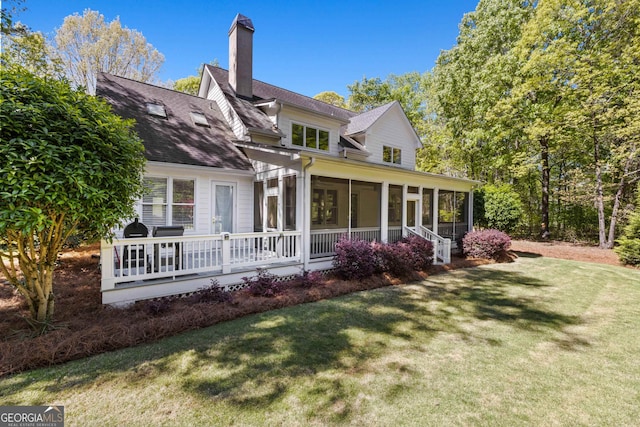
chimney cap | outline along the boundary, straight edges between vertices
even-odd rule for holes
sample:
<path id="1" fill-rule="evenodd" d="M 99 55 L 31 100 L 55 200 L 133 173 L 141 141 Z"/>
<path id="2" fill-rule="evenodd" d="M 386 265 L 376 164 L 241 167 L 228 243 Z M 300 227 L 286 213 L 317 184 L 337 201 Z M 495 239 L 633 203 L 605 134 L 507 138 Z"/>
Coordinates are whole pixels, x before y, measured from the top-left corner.
<path id="1" fill-rule="evenodd" d="M 251 19 L 239 13 L 238 13 L 234 19 L 230 28 L 229 33 L 231 33 L 235 27 L 239 25 L 253 32 L 255 31 L 255 29 L 251 20 Z"/>

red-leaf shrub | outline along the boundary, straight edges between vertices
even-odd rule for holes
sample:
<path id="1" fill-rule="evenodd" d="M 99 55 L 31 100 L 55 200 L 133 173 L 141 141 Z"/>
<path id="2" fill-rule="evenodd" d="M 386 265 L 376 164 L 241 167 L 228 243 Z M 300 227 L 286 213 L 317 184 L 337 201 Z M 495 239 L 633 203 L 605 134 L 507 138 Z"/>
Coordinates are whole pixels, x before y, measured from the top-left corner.
<path id="1" fill-rule="evenodd" d="M 492 229 L 476 231 L 467 233 L 463 239 L 463 252 L 465 256 L 474 258 L 497 259 L 509 249 L 511 245 L 510 237 L 506 234 L 500 231 Z"/>
<path id="2" fill-rule="evenodd" d="M 374 252 L 378 261 L 377 262 L 378 271 L 384 272 L 388 272 L 396 277 L 406 277 L 415 270 L 415 257 L 409 244 L 400 241 L 392 244 L 374 244 Z"/>
<path id="3" fill-rule="evenodd" d="M 433 263 L 433 243 L 426 239 L 415 235 L 411 235 L 403 238 L 400 242 L 407 244 L 409 246 L 414 257 L 414 263 L 413 268 L 417 271 L 423 271 L 430 267 Z"/>
<path id="4" fill-rule="evenodd" d="M 254 277 L 242 277 L 243 282 L 247 287 L 250 294 L 254 296 L 273 297 L 284 291 L 284 284 L 278 281 L 278 276 L 271 273 L 266 269 L 258 268 L 257 271 L 258 274 Z"/>
<path id="5" fill-rule="evenodd" d="M 366 278 L 372 276 L 376 269 L 376 258 L 370 242 L 358 239 L 350 239 L 347 237 L 343 237 L 336 243 L 335 248 L 336 253 L 333 259 L 333 265 L 337 274 L 341 277 L 347 280 L 357 280 Z"/>
<path id="6" fill-rule="evenodd" d="M 320 285 L 324 282 L 324 278 L 321 272 L 315 271 L 304 270 L 296 279 L 297 283 L 304 288 L 309 288 Z"/>
<path id="7" fill-rule="evenodd" d="M 218 281 L 214 279 L 211 279 L 211 286 L 199 289 L 190 296 L 190 300 L 195 303 L 217 303 L 233 302 L 232 294 L 220 286 Z"/>

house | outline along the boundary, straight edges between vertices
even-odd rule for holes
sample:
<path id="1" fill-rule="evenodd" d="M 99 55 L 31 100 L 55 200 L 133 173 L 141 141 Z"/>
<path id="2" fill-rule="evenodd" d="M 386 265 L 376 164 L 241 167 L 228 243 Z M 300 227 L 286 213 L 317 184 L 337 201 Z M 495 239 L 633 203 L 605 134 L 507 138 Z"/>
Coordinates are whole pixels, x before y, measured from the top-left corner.
<path id="1" fill-rule="evenodd" d="M 253 24 L 249 18 L 237 15 L 229 32 L 229 71 L 208 64 L 203 69 L 198 97 L 106 74 L 98 75 L 97 94 L 107 100 L 119 116 L 136 119 L 136 130 L 144 142 L 148 162 L 144 179 L 149 191 L 137 204 L 138 221 L 134 225 L 138 235 L 119 230 L 113 242 L 102 241 L 101 254 L 103 304 L 121 304 L 143 299 L 190 292 L 209 285 L 212 279 L 232 289 L 260 266 L 282 276 L 298 274 L 303 270 L 322 270 L 330 268 L 335 244 L 342 236 L 387 242 L 398 241 L 403 235 L 416 234 L 435 242 L 436 262 L 448 263 L 452 244 L 471 228 L 474 181 L 415 171 L 416 151 L 422 144 L 398 102 L 393 102 L 363 113 L 346 110 L 254 79 L 252 73 Z"/>

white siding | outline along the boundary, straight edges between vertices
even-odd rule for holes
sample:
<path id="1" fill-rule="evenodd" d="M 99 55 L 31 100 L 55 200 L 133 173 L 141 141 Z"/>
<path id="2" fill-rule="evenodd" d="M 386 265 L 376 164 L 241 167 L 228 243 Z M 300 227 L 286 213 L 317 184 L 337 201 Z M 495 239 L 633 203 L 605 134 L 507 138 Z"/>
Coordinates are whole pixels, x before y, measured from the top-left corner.
<path id="1" fill-rule="evenodd" d="M 245 127 L 236 112 L 231 107 L 223 92 L 214 79 L 211 79 L 211 85 L 207 95 L 207 99 L 212 100 L 218 105 L 232 130 L 238 139 L 243 140 L 247 140 Z"/>
<path id="2" fill-rule="evenodd" d="M 416 158 L 416 148 L 415 144 L 416 136 L 412 129 L 408 126 L 407 122 L 402 113 L 398 108 L 392 108 L 375 122 L 367 132 L 365 146 L 373 154 L 369 157 L 369 161 L 389 165 L 389 163 L 383 162 L 383 146 L 387 146 L 401 149 L 401 167 L 412 170 L 415 170 Z"/>
<path id="3" fill-rule="evenodd" d="M 318 151 L 322 153 L 327 153 L 338 156 L 339 152 L 340 122 L 336 121 L 309 113 L 293 109 L 289 107 L 285 106 L 280 113 L 278 127 L 286 135 L 282 140 L 285 146 L 299 148 L 298 146 L 293 146 L 291 138 L 292 130 L 292 123 L 295 123 L 320 129 L 329 131 L 329 151 L 315 150 L 310 149 L 309 152 Z"/>
<path id="4" fill-rule="evenodd" d="M 213 207 L 212 198 L 212 182 L 233 183 L 236 189 L 235 210 L 235 232 L 242 233 L 253 232 L 253 176 L 236 175 L 231 172 L 218 171 L 206 168 L 175 165 L 167 165 L 149 164 L 144 176 L 170 177 L 195 180 L 195 210 L 194 229 L 185 231 L 185 235 L 193 235 L 210 234 L 212 230 Z M 140 202 L 137 211 L 141 213 Z"/>

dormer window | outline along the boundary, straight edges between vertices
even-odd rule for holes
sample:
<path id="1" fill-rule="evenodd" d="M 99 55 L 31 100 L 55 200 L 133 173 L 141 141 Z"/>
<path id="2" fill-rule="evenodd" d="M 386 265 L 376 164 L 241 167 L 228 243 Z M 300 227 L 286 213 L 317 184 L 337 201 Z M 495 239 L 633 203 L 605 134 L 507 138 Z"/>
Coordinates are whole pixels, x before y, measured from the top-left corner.
<path id="1" fill-rule="evenodd" d="M 190 116 L 192 120 L 193 123 L 200 126 L 209 127 L 209 124 L 206 117 L 203 113 L 199 112 L 190 112 Z"/>
<path id="2" fill-rule="evenodd" d="M 391 163 L 401 165 L 401 149 L 387 146 L 383 146 L 383 161 L 386 163 Z"/>
<path id="3" fill-rule="evenodd" d="M 329 131 L 294 123 L 292 125 L 292 144 L 298 146 L 325 151 L 329 151 Z"/>
<path id="4" fill-rule="evenodd" d="M 161 104 L 147 103 L 146 106 L 148 114 L 159 117 L 163 118 L 167 118 L 165 107 Z"/>

